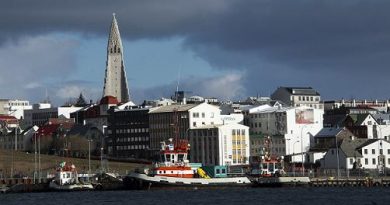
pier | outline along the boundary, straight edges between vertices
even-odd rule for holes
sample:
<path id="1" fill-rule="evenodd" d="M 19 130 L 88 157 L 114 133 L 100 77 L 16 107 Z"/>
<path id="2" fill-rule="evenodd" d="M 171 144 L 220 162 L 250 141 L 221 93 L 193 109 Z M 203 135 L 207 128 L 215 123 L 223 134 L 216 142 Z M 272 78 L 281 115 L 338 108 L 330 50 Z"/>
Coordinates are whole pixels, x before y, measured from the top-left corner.
<path id="1" fill-rule="evenodd" d="M 338 179 L 330 178 L 325 179 L 323 178 L 312 178 L 310 181 L 309 185 L 312 187 L 390 187 L 390 178 L 386 177 L 387 178 L 373 178 L 367 177 L 365 178 L 342 178 Z"/>

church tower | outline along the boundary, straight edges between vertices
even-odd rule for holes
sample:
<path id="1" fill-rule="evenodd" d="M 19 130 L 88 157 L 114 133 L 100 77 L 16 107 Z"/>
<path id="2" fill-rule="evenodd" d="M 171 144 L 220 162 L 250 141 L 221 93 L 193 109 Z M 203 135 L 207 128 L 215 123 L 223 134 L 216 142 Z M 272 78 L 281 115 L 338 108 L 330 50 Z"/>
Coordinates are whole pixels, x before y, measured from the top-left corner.
<path id="1" fill-rule="evenodd" d="M 118 25 L 115 15 L 114 13 L 113 16 L 108 42 L 107 51 L 107 56 L 105 76 L 104 84 L 103 97 L 108 96 L 113 96 L 117 98 L 118 102 L 122 102 L 124 103 L 129 101 L 129 93 L 124 63 L 123 56 L 123 49 L 120 35 Z"/>

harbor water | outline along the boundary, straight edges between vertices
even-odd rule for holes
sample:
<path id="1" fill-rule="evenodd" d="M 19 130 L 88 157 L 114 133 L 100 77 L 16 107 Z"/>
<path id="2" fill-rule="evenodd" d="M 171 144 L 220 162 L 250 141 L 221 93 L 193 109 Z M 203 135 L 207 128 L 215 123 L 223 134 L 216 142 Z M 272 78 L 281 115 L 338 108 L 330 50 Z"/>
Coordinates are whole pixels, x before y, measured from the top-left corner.
<path id="1" fill-rule="evenodd" d="M 292 187 L 288 188 L 233 188 L 206 190 L 207 189 L 163 190 L 137 191 L 96 191 L 74 192 L 58 192 L 24 193 L 0 194 L 0 205 L 17 204 L 22 204 L 26 205 L 33 204 L 38 204 L 43 205 L 48 204 L 65 205 L 74 204 L 143 204 L 141 205 L 150 204 L 168 205 L 177 204 L 246 204 L 299 204 L 303 205 L 338 204 L 366 204 L 370 205 L 375 204 L 390 204 L 390 188 L 386 187 L 376 187 L 372 188 L 358 187 L 315 187 L 307 187 L 297 188 Z"/>

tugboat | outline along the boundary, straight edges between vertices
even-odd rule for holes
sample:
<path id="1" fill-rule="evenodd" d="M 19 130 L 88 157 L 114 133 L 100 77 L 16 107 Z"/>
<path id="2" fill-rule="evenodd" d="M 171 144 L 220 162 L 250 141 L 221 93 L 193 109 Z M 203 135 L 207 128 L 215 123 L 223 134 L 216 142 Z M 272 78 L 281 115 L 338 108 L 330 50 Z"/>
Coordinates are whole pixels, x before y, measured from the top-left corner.
<path id="1" fill-rule="evenodd" d="M 259 173 L 254 175 L 257 176 L 251 178 L 254 187 L 271 187 L 294 186 L 302 186 L 309 185 L 310 181 L 309 177 L 302 176 L 298 177 L 292 176 L 294 177 L 287 176 L 284 170 L 283 163 L 284 165 L 284 160 L 283 156 L 279 157 L 272 155 L 270 147 L 272 143 L 271 137 L 268 136 L 264 142 L 264 156 L 261 156 L 261 159 L 259 167 Z"/>
<path id="2" fill-rule="evenodd" d="M 187 140 L 177 140 L 174 142 L 170 138 L 168 143 L 164 142 L 161 143 L 161 161 L 154 163 L 152 169 L 145 169 L 141 174 L 139 171 L 130 173 L 124 180 L 125 185 L 130 189 L 148 189 L 156 187 L 194 187 L 198 188 L 205 187 L 214 187 L 237 186 L 246 186 L 251 185 L 251 181 L 246 177 L 226 177 L 227 169 L 221 169 L 220 173 L 225 172 L 225 177 L 217 176 L 219 177 L 210 177 L 208 173 L 201 166 L 197 167 L 192 167 L 187 158 L 190 147 Z"/>
<path id="3" fill-rule="evenodd" d="M 82 190 L 90 190 L 94 189 L 94 188 L 91 183 L 88 183 L 80 181 L 79 180 L 75 165 L 70 163 L 64 162 L 62 162 L 56 169 L 56 173 L 54 178 L 49 184 L 49 188 L 53 190 L 61 191 Z"/>

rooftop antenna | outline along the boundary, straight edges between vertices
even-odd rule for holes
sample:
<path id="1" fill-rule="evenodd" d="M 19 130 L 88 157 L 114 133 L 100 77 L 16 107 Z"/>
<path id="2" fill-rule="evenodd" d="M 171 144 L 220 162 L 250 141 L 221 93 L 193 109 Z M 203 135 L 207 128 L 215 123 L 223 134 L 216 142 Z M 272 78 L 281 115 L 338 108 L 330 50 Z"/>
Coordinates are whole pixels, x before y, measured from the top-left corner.
<path id="1" fill-rule="evenodd" d="M 44 103 L 49 103 L 50 101 L 48 93 L 48 89 L 46 87 L 45 89 L 45 98 Z"/>
<path id="2" fill-rule="evenodd" d="M 180 80 L 181 75 L 180 77 L 181 72 L 181 68 L 180 67 L 178 71 L 178 75 L 177 84 L 176 90 L 177 94 L 179 90 Z"/>

